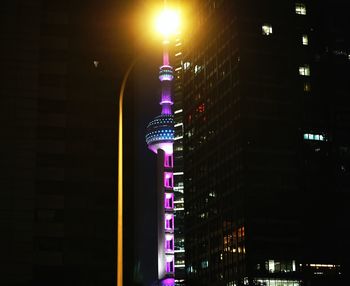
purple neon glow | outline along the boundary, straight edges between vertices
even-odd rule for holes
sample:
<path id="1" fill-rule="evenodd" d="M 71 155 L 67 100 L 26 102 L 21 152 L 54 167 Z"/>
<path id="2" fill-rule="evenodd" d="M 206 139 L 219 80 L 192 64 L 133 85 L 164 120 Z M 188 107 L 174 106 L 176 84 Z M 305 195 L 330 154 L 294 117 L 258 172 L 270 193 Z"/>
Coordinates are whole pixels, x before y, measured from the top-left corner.
<path id="1" fill-rule="evenodd" d="M 161 100 L 162 98 L 161 102 L 172 102 L 171 97 L 171 93 L 169 88 L 167 88 L 162 91 Z"/>
<path id="2" fill-rule="evenodd" d="M 167 188 L 173 188 L 173 173 L 171 172 L 164 172 L 164 186 Z"/>
<path id="3" fill-rule="evenodd" d="M 165 230 L 171 231 L 174 230 L 174 215 L 172 214 L 166 214 L 165 217 Z"/>
<path id="4" fill-rule="evenodd" d="M 160 104 L 162 109 L 160 114 L 149 124 L 146 137 L 146 141 L 150 150 L 158 155 L 158 150 L 164 150 L 164 164 L 163 162 L 164 171 L 158 174 L 158 176 L 163 176 L 163 182 L 162 193 L 157 194 L 164 197 L 164 211 L 162 215 L 163 219 L 158 224 L 159 231 L 158 242 L 158 278 L 161 286 L 175 286 L 175 281 L 174 277 L 175 269 L 174 246 L 174 195 L 173 191 L 174 181 L 174 176 L 172 171 L 173 165 L 173 152 L 174 130 L 174 126 L 172 106 L 173 104 L 171 90 L 171 84 L 174 77 L 174 71 L 172 66 L 170 66 L 168 46 L 170 41 L 166 40 L 163 43 L 163 64 L 159 70 L 159 78 L 161 82 L 161 97 Z"/>
<path id="5" fill-rule="evenodd" d="M 165 193 L 165 205 L 164 203 L 165 208 L 169 210 L 169 209 L 173 209 L 174 207 L 174 194 L 172 193 Z"/>
<path id="6" fill-rule="evenodd" d="M 163 105 L 162 106 L 162 114 L 172 114 L 172 112 L 171 105 L 169 104 L 165 104 Z"/>
<path id="7" fill-rule="evenodd" d="M 173 167 L 173 155 L 171 154 L 165 154 L 164 159 L 164 167 L 170 168 Z"/>
<path id="8" fill-rule="evenodd" d="M 169 273 L 174 273 L 174 256 L 172 255 L 166 255 L 166 272 Z"/>
<path id="9" fill-rule="evenodd" d="M 171 96 L 171 87 L 169 83 L 163 81 L 162 78 L 164 76 L 168 76 L 167 74 L 163 75 L 160 76 L 160 77 L 163 83 L 162 84 L 162 89 L 160 105 L 162 106 L 162 114 L 168 114 L 168 115 L 172 114 L 172 110 L 171 107 L 173 104 L 173 102 Z M 167 78 L 167 80 L 172 80 L 172 78 Z M 172 74 L 169 75 L 172 77 Z"/>
<path id="10" fill-rule="evenodd" d="M 173 104 L 173 102 L 169 100 L 165 99 L 166 100 L 162 100 L 160 103 L 161 105 L 166 104 Z"/>
<path id="11" fill-rule="evenodd" d="M 163 280 L 161 284 L 163 286 L 174 286 L 175 284 L 175 279 L 173 278 L 167 278 Z"/>
<path id="12" fill-rule="evenodd" d="M 168 253 L 173 253 L 174 251 L 174 235 L 170 234 L 166 234 L 165 239 L 165 251 Z"/>
<path id="13" fill-rule="evenodd" d="M 169 54 L 168 50 L 167 45 L 169 42 L 167 41 L 162 42 L 164 43 L 163 48 L 164 46 L 163 55 L 163 65 L 169 66 Z"/>

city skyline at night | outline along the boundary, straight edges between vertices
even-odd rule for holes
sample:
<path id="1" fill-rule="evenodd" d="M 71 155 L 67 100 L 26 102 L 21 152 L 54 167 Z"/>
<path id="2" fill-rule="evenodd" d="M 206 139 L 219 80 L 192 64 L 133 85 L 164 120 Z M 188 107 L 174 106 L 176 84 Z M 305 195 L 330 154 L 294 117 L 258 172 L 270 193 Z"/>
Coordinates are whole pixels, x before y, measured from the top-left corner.
<path id="1" fill-rule="evenodd" d="M 104 0 L 5 0 L 0 13 L 4 22 L 1 35 L 3 67 L 0 104 L 2 118 L 0 196 L 0 286 L 117 286 L 117 243 L 118 139 L 119 91 L 124 81 L 123 134 L 123 286 L 347 286 L 349 267 L 348 246 L 350 190 L 350 33 L 349 2 L 344 0 L 189 0 L 126 1 Z M 154 31 L 153 16 L 165 6 L 179 8 L 184 22 L 181 32 L 176 30 L 177 21 L 171 12 L 158 21 L 158 34 Z M 159 33 L 175 32 L 169 39 Z"/>

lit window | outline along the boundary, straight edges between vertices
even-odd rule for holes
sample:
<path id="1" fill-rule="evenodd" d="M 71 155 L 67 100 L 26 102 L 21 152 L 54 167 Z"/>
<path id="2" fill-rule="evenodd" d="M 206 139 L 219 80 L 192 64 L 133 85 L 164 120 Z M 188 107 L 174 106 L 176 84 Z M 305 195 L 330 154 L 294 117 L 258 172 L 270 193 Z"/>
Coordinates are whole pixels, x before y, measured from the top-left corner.
<path id="1" fill-rule="evenodd" d="M 191 265 L 187 267 L 187 273 L 193 273 L 194 272 L 193 267 L 192 265 Z"/>
<path id="2" fill-rule="evenodd" d="M 303 136 L 303 137 L 305 140 L 318 141 L 326 141 L 326 140 L 325 136 L 321 134 L 317 134 L 305 133 Z"/>
<path id="3" fill-rule="evenodd" d="M 186 62 L 184 63 L 183 64 L 184 70 L 187 70 L 190 66 L 191 65 L 190 62 Z"/>
<path id="4" fill-rule="evenodd" d="M 169 172 L 164 172 L 164 186 L 167 188 L 173 188 L 173 173 Z"/>
<path id="5" fill-rule="evenodd" d="M 268 24 L 264 24 L 262 27 L 262 34 L 264 35 L 268 35 L 272 34 L 272 26 Z"/>
<path id="6" fill-rule="evenodd" d="M 309 65 L 303 65 L 305 66 L 300 66 L 299 69 L 299 74 L 303 76 L 310 76 L 310 69 Z"/>
<path id="7" fill-rule="evenodd" d="M 168 252 L 173 252 L 174 250 L 174 236 L 171 234 L 167 234 L 165 238 L 165 250 Z"/>
<path id="8" fill-rule="evenodd" d="M 202 69 L 203 68 L 199 65 L 195 65 L 194 69 L 194 73 L 196 74 L 200 72 Z"/>
<path id="9" fill-rule="evenodd" d="M 164 167 L 173 167 L 173 155 L 171 154 L 165 154 L 164 159 Z"/>
<path id="10" fill-rule="evenodd" d="M 165 217 L 165 229 L 168 230 L 173 230 L 174 228 L 174 216 L 171 214 L 166 214 Z"/>
<path id="11" fill-rule="evenodd" d="M 302 44 L 304 45 L 308 45 L 308 37 L 305 33 L 303 36 L 302 34 Z"/>
<path id="12" fill-rule="evenodd" d="M 205 260 L 201 262 L 201 266 L 204 270 L 204 268 L 208 268 L 209 262 L 208 264 L 208 260 Z"/>
<path id="13" fill-rule="evenodd" d="M 311 90 L 311 84 L 308 82 L 304 82 L 304 91 L 306 92 L 310 92 Z"/>
<path id="14" fill-rule="evenodd" d="M 171 256 L 167 255 L 166 260 L 166 272 L 169 273 L 173 273 L 174 271 L 174 257 L 172 254 Z"/>
<path id="15" fill-rule="evenodd" d="M 174 194 L 170 193 L 165 193 L 165 208 L 168 209 L 173 209 L 174 207 Z"/>
<path id="16" fill-rule="evenodd" d="M 306 5 L 303 3 L 296 3 L 295 6 L 295 10 L 296 14 L 302 15 L 306 15 Z"/>

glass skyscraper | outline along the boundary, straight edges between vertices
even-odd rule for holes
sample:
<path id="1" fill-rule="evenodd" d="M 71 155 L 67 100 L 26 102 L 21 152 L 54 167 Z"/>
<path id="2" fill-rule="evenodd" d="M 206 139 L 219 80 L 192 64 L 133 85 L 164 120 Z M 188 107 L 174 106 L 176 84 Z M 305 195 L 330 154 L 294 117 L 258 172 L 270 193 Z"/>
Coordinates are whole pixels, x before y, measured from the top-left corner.
<path id="1" fill-rule="evenodd" d="M 282 1 L 222 0 L 218 1 L 192 1 L 192 24 L 191 43 L 185 46 L 183 65 L 184 180 L 186 267 L 186 285 L 270 285 L 296 286 L 303 285 L 345 285 L 349 259 L 345 254 L 349 249 L 344 233 L 349 230 L 346 219 L 349 199 L 350 125 L 349 85 L 347 80 L 350 70 L 349 22 L 346 12 L 349 5 L 342 2 Z"/>

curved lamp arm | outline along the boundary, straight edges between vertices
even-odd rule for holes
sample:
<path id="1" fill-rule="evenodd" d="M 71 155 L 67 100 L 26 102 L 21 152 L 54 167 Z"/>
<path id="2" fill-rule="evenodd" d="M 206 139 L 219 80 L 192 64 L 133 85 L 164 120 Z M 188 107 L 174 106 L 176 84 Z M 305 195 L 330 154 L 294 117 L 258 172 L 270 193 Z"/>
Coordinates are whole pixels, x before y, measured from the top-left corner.
<path id="1" fill-rule="evenodd" d="M 123 286 L 123 98 L 127 80 L 132 70 L 136 63 L 137 59 L 134 59 L 129 66 L 124 76 L 121 87 L 119 95 L 119 114 L 118 137 L 118 179 L 117 202 L 117 263 L 117 286 Z"/>

